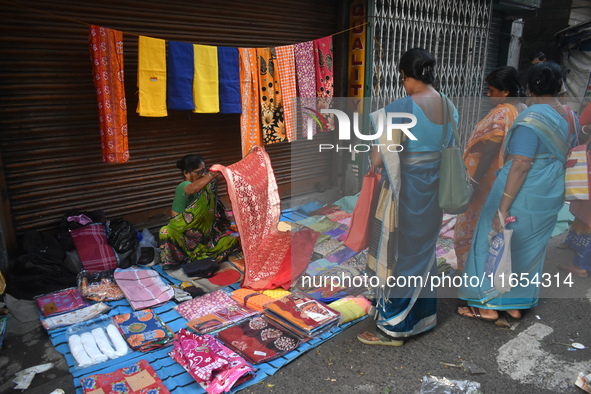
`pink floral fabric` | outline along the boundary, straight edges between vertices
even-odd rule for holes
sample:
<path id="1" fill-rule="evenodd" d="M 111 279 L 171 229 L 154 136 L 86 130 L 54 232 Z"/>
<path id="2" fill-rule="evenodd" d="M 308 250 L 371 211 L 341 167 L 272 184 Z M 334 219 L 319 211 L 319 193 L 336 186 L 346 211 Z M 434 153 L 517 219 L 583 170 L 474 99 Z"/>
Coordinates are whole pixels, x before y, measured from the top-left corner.
<path id="1" fill-rule="evenodd" d="M 299 43 L 294 45 L 294 55 L 296 66 L 296 71 L 298 90 L 298 95 L 300 98 L 302 106 L 302 135 L 307 138 L 308 123 L 308 119 L 312 120 L 312 134 L 316 134 L 316 125 L 314 120 L 310 117 L 308 108 L 314 110 L 316 109 L 316 98 L 317 94 L 316 87 L 316 77 L 314 63 L 314 45 L 312 40 L 307 42 Z"/>
<path id="2" fill-rule="evenodd" d="M 229 295 L 222 290 L 218 290 L 182 303 L 175 307 L 178 313 L 182 315 L 186 320 L 191 321 L 212 313 L 220 309 L 233 306 L 238 304 Z"/>
<path id="3" fill-rule="evenodd" d="M 187 370 L 203 389 L 212 394 L 229 392 L 231 388 L 240 384 L 254 377 L 254 370 L 243 358 L 220 343 L 213 337 L 207 334 L 200 336 L 194 334 L 184 329 L 180 329 L 173 350 L 167 354 Z"/>

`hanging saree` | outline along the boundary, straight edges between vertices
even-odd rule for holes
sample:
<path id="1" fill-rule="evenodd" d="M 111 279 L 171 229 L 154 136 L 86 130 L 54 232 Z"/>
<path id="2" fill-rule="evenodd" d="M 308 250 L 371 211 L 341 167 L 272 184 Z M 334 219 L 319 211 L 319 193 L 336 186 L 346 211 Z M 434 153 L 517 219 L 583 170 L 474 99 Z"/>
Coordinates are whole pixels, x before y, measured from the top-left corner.
<path id="1" fill-rule="evenodd" d="M 534 132 L 550 153 L 536 154 L 533 163 L 521 188 L 510 208 L 510 214 L 516 218 L 516 222 L 510 225 L 513 231 L 511 251 L 512 272 L 518 274 L 527 273 L 529 279 L 535 281 L 536 276 L 542 281 L 543 265 L 547 245 L 556 224 L 558 214 L 564 203 L 564 165 L 569 147 L 568 136 L 568 123 L 547 104 L 532 106 L 520 114 L 514 122 L 506 137 L 504 151 L 506 158 L 509 153 L 509 144 L 515 130 L 522 127 Z M 483 279 L 478 287 L 472 287 L 465 283 L 458 290 L 459 298 L 467 300 L 469 305 L 481 308 L 502 310 L 527 309 L 537 305 L 540 287 L 533 283 L 520 282 L 518 286 L 501 295 L 484 274 L 484 266 L 489 247 L 488 232 L 492 230 L 492 221 L 500 204 L 513 160 L 506 162 L 500 170 L 484 205 L 475 232 L 472 247 L 468 255 L 463 273 L 470 278 L 476 276 Z"/>
<path id="2" fill-rule="evenodd" d="M 296 71 L 298 94 L 300 98 L 302 110 L 302 133 L 303 137 L 307 138 L 308 124 L 311 121 L 312 136 L 316 133 L 316 123 L 311 119 L 309 109 L 316 110 L 316 78 L 314 62 L 314 44 L 312 40 L 307 42 L 299 43 L 294 45 L 294 55 L 296 67 Z"/>
<path id="3" fill-rule="evenodd" d="M 116 163 L 128 162 L 129 158 L 127 126 L 127 111 L 124 82 L 123 49 L 123 43 L 122 32 L 90 24 L 89 33 L 89 42 L 95 86 L 97 93 L 101 142 L 102 158 L 103 162 Z"/>
<path id="4" fill-rule="evenodd" d="M 518 114 L 517 110 L 513 105 L 505 103 L 494 107 L 485 118 L 478 123 L 468 141 L 464 156 L 464 160 L 470 176 L 473 176 L 479 164 L 485 144 L 489 141 L 500 143 L 499 154 L 493 159 L 488 170 L 479 182 L 481 187 L 474 189 L 473 199 L 466 212 L 458 215 L 454 231 L 454 245 L 457 258 L 458 270 L 462 271 L 471 246 L 475 228 L 479 218 L 482 207 L 496 178 L 495 173 L 503 164 L 503 153 L 502 144 L 508 131 Z"/>
<path id="5" fill-rule="evenodd" d="M 261 111 L 261 122 L 263 134 L 263 140 L 265 144 L 269 144 L 286 141 L 283 108 L 279 75 L 279 69 L 275 52 L 275 48 L 256 48 L 258 62 Z"/>
<path id="6" fill-rule="evenodd" d="M 377 316 L 377 328 L 392 337 L 402 338 L 412 336 L 433 328 L 437 324 L 436 309 L 436 289 L 432 290 L 427 282 L 428 277 L 437 275 L 436 252 L 436 243 L 441 226 L 443 213 L 438 204 L 439 170 L 444 126 L 432 123 L 412 99 L 408 97 L 391 103 L 383 109 L 372 114 L 374 128 L 381 123 L 383 128 L 387 113 L 397 112 L 413 113 L 417 118 L 417 125 L 411 131 L 422 144 L 417 149 L 408 142 L 404 144 L 404 152 L 424 152 L 420 154 L 410 155 L 381 151 L 384 165 L 381 186 L 371 230 L 366 272 L 368 276 L 375 276 L 379 279 L 373 311 Z M 380 144 L 401 144 L 401 132 L 397 132 L 390 142 L 384 132 L 379 140 Z M 394 287 L 390 278 L 397 280 Z M 452 142 L 448 138 L 447 147 Z M 454 114 L 457 122 L 457 110 Z"/>
<path id="7" fill-rule="evenodd" d="M 240 75 L 242 111 L 240 118 L 242 157 L 245 157 L 253 146 L 258 145 L 262 145 L 262 134 L 259 113 L 259 93 L 258 72 L 256 56 L 256 49 L 252 48 L 239 48 Z"/>
<path id="8" fill-rule="evenodd" d="M 208 257 L 215 258 L 217 262 L 223 261 L 239 244 L 238 238 L 225 234 L 231 224 L 226 216 L 224 206 L 217 194 L 217 182 L 211 182 L 201 192 L 197 193 L 195 200 L 182 212 L 170 219 L 169 224 L 160 229 L 160 242 L 161 264 L 164 268 L 171 268 L 188 261 L 202 259 Z"/>
<path id="9" fill-rule="evenodd" d="M 221 172 L 226 179 L 229 197 L 232 204 L 232 209 L 240 235 L 245 264 L 244 278 L 241 287 L 247 287 L 255 290 L 272 289 L 283 286 L 286 290 L 295 278 L 305 271 L 315 244 L 320 234 L 310 229 L 302 228 L 298 231 L 281 232 L 277 229 L 281 213 L 280 200 L 277 185 L 269 157 L 262 147 L 256 147 L 252 152 L 239 162 L 227 167 L 215 164 L 210 170 Z"/>
<path id="10" fill-rule="evenodd" d="M 333 49 L 332 36 L 328 36 L 320 39 L 314 40 L 314 48 L 315 64 L 318 105 L 318 109 L 329 109 L 332 104 L 332 98 L 334 94 L 333 57 Z M 334 130 L 335 126 L 334 118 L 334 114 L 328 114 L 323 116 L 325 116 L 328 128 L 328 130 Z"/>
<path id="11" fill-rule="evenodd" d="M 297 106 L 295 101 L 297 96 L 296 91 L 294 45 L 288 45 L 286 46 L 280 46 L 275 48 L 277 57 L 282 100 L 284 109 L 284 121 L 286 136 L 288 141 L 296 140 L 297 135 L 297 117 L 295 111 Z"/>

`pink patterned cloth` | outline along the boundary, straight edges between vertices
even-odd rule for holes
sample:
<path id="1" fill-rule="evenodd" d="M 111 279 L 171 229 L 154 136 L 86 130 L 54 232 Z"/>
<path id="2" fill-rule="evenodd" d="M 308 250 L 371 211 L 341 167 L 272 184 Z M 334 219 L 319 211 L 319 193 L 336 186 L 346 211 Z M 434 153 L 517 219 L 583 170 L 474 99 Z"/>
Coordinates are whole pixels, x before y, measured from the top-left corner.
<path id="1" fill-rule="evenodd" d="M 333 55 L 332 36 L 329 36 L 314 40 L 314 50 L 317 87 L 318 105 L 319 110 L 331 108 L 332 98 L 334 94 Z M 334 130 L 334 114 L 325 115 L 329 131 L 330 130 Z"/>
<path id="2" fill-rule="evenodd" d="M 243 358 L 220 343 L 213 337 L 207 334 L 199 336 L 181 328 L 174 343 L 174 349 L 167 354 L 178 362 L 192 376 L 207 393 L 214 394 L 229 392 L 231 388 L 240 384 L 254 377 L 254 370 Z"/>
<path id="3" fill-rule="evenodd" d="M 191 321 L 212 313 L 219 309 L 233 306 L 238 304 L 229 295 L 222 290 L 218 290 L 182 303 L 175 307 L 178 313 L 182 315 L 187 321 Z"/>
<path id="4" fill-rule="evenodd" d="M 77 288 L 74 287 L 35 297 L 35 300 L 43 317 L 46 317 L 80 309 L 90 305 L 82 296 Z"/>
<path id="5" fill-rule="evenodd" d="M 255 290 L 272 289 L 279 287 L 289 288 L 292 281 L 306 269 L 316 241 L 320 234 L 305 228 L 297 232 L 282 232 L 277 229 L 281 213 L 280 200 L 276 181 L 268 154 L 260 147 L 256 147 L 252 152 L 239 162 L 227 167 L 220 165 L 213 165 L 210 170 L 221 172 L 225 177 L 233 212 L 240 236 L 245 262 L 245 274 L 241 286 Z M 292 243 L 297 253 L 291 253 Z"/>
<path id="6" fill-rule="evenodd" d="M 256 145 L 258 146 L 262 145 L 262 133 L 259 112 L 259 85 L 256 49 L 252 48 L 239 48 L 240 79 L 241 89 L 242 112 L 240 117 L 242 157 L 246 156 L 251 148 Z"/>
<path id="7" fill-rule="evenodd" d="M 286 46 L 280 46 L 275 48 L 279 71 L 279 75 L 283 105 L 285 130 L 287 139 L 291 142 L 297 138 L 297 117 L 295 111 L 297 107 L 295 100 L 296 100 L 296 89 L 294 45 L 288 45 Z"/>
<path id="8" fill-rule="evenodd" d="M 139 310 L 163 305 L 173 297 L 174 291 L 171 286 L 165 284 L 157 272 L 151 269 L 133 268 L 125 269 L 116 269 L 114 273 L 114 277 L 117 284 L 125 295 L 126 298 L 134 310 Z"/>
<path id="9" fill-rule="evenodd" d="M 309 111 L 305 108 L 316 109 L 316 98 L 317 94 L 316 83 L 316 78 L 314 62 L 314 45 L 312 40 L 307 42 L 299 43 L 294 45 L 294 55 L 296 66 L 296 70 L 298 90 L 298 95 L 300 98 L 302 106 L 302 135 L 307 138 L 308 123 L 308 119 L 312 120 L 312 124 L 313 136 L 316 132 L 316 122 L 308 115 Z"/>

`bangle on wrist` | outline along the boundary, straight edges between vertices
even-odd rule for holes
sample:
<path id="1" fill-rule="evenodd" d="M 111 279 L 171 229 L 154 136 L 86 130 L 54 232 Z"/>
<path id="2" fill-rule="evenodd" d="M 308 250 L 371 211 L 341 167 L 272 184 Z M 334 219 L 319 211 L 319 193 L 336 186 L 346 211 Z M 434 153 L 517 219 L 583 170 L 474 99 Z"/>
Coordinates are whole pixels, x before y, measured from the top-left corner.
<path id="1" fill-rule="evenodd" d="M 479 185 L 479 182 L 477 181 L 472 177 L 470 177 L 470 181 L 476 184 L 477 185 Z"/>
<path id="2" fill-rule="evenodd" d="M 213 178 L 213 177 L 209 171 L 207 174 L 212 180 Z"/>
<path id="3" fill-rule="evenodd" d="M 513 196 L 505 192 L 503 192 L 503 196 L 507 197 L 511 199 L 513 199 L 516 197 L 514 196 Z"/>

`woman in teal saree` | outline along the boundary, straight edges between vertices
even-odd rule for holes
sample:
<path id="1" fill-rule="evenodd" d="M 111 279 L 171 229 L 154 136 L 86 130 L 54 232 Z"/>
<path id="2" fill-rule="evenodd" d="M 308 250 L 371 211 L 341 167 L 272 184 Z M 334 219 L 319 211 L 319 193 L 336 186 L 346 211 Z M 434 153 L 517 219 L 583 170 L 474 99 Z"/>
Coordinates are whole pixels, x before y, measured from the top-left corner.
<path id="1" fill-rule="evenodd" d="M 436 253 L 436 243 L 441 227 L 443 213 L 438 204 L 439 171 L 442 147 L 452 145 L 453 135 L 451 123 L 444 126 L 443 103 L 442 96 L 433 88 L 435 60 L 425 49 L 415 48 L 408 51 L 401 57 L 399 67 L 408 97 L 397 100 L 371 116 L 376 130 L 389 113 L 408 113 L 416 117 L 417 125 L 410 130 L 417 140 L 400 141 L 400 133 L 396 133 L 393 141 L 387 141 L 383 132 L 379 141 L 383 145 L 402 143 L 403 152 L 374 151 L 371 158 L 374 165 L 384 167 L 375 216 L 372 223 L 366 272 L 368 276 L 377 277 L 381 283 L 377 286 L 373 305 L 376 318 L 376 330 L 360 333 L 357 337 L 362 343 L 370 345 L 401 346 L 405 339 L 433 328 L 437 323 L 437 309 L 436 290 L 429 287 L 428 277 L 437 274 Z M 452 104 L 454 120 L 457 124 L 458 114 Z M 405 119 L 394 123 L 406 123 Z M 447 120 L 451 116 L 451 108 Z"/>
<path id="2" fill-rule="evenodd" d="M 458 293 L 460 298 L 468 301 L 468 307 L 458 308 L 458 314 L 494 321 L 499 317 L 499 311 L 506 311 L 512 318 L 521 318 L 521 311 L 537 306 L 540 287 L 544 283 L 543 266 L 547 245 L 557 220 L 557 216 L 564 203 L 564 166 L 571 142 L 569 135 L 568 110 L 559 102 L 557 95 L 562 85 L 563 75 L 561 68 L 556 63 L 546 62 L 531 67 L 528 77 L 528 87 L 536 103 L 520 114 L 509 130 L 504 147 L 505 163 L 498 173 L 497 178 L 485 203 L 474 236 L 472 246 L 463 272 L 469 278 L 481 278 L 480 286 L 471 286 L 469 282 L 463 284 Z M 512 273 L 519 281 L 518 285 L 505 292 L 499 291 L 484 274 L 486 257 L 490 246 L 487 235 L 490 230 L 501 231 L 501 220 L 500 215 L 504 221 L 507 216 L 515 216 L 515 222 L 508 225 L 513 231 L 511 242 L 511 255 Z M 574 116 L 570 134 L 573 139 L 578 127 Z"/>
<path id="3" fill-rule="evenodd" d="M 220 174 L 216 172 L 209 172 L 205 166 L 204 160 L 198 155 L 191 154 L 184 157 L 177 162 L 177 167 L 181 170 L 185 181 L 178 185 L 175 193 L 175 197 L 172 207 L 172 216 L 168 225 L 161 228 L 160 233 L 160 245 L 161 265 L 165 268 L 176 268 L 181 264 L 194 260 L 212 258 L 219 262 L 223 261 L 239 244 L 238 238 L 226 234 L 231 224 L 226 216 L 224 207 L 217 194 L 217 178 Z"/>

